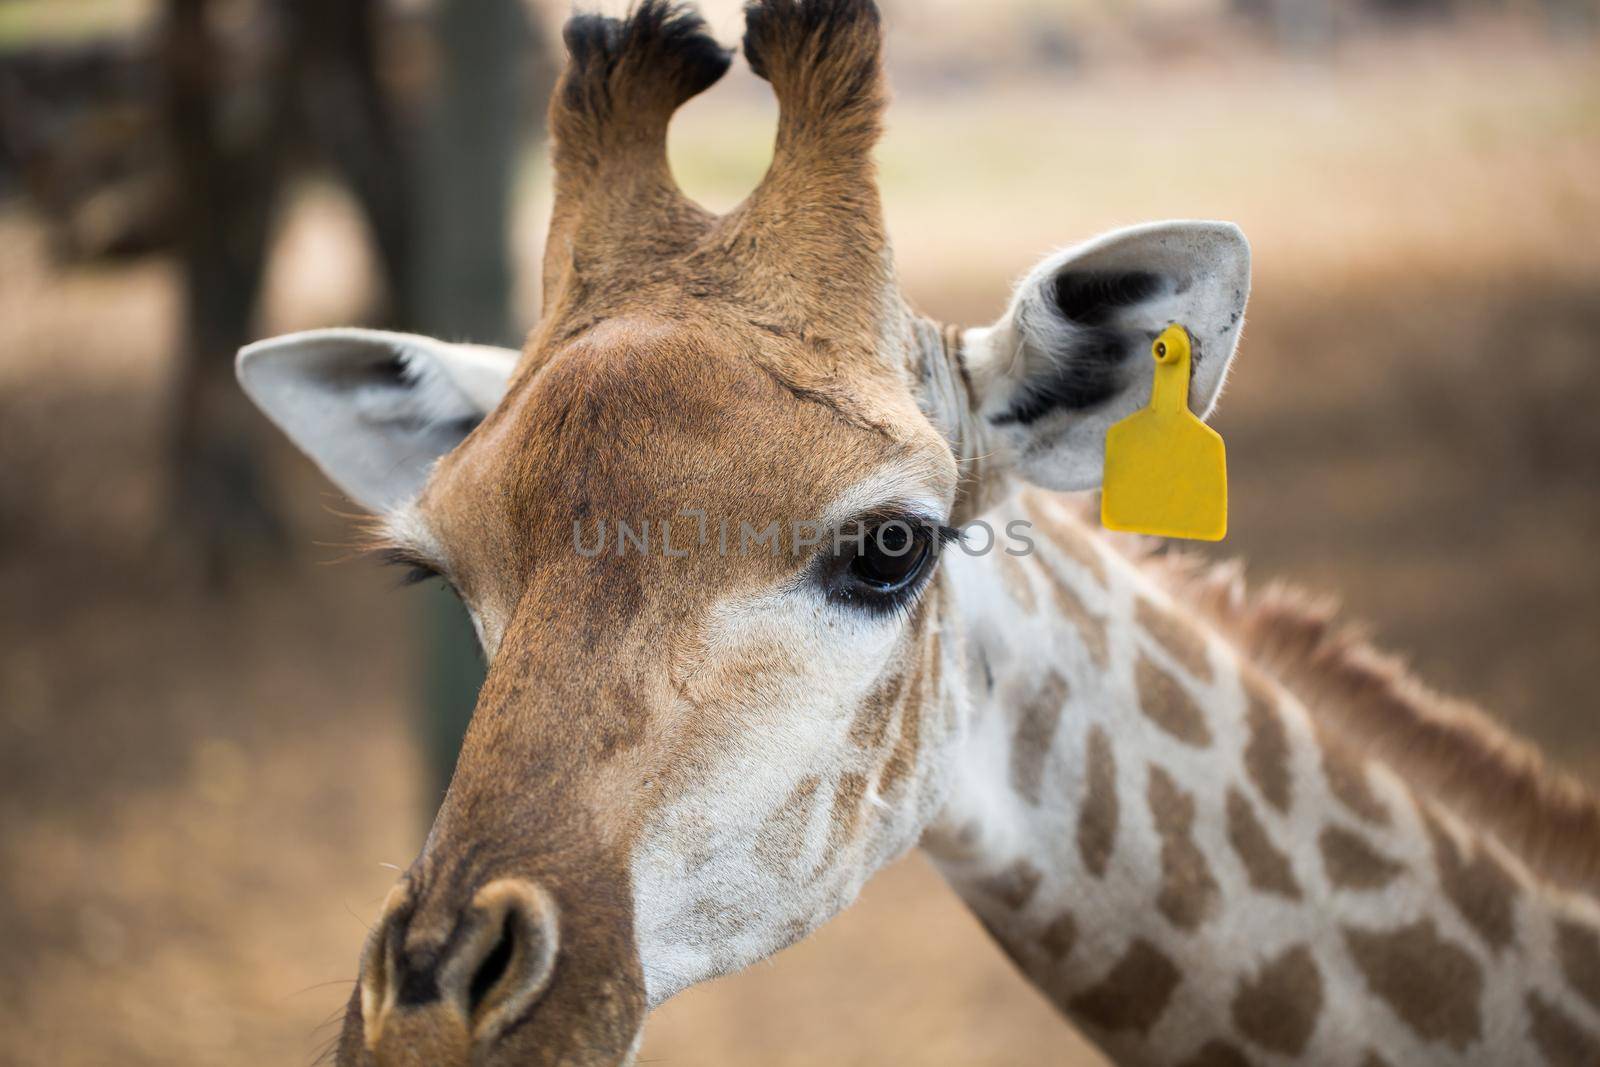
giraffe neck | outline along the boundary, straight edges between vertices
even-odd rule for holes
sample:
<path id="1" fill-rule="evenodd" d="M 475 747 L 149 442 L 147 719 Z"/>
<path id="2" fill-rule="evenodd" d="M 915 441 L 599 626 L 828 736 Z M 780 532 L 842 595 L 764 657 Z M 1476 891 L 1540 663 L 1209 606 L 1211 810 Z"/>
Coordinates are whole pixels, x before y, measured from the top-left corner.
<path id="1" fill-rule="evenodd" d="M 1501 1063 L 1600 1064 L 1600 909 L 1593 900 L 1547 886 L 1495 840 L 1477 833 L 1386 765 L 1367 763 L 1320 725 L 1303 704 L 1175 606 L 1147 574 L 1103 544 L 1047 496 L 1027 494 L 987 518 L 997 528 L 1018 517 L 1034 524 L 1034 554 L 952 558 L 951 581 L 963 626 L 973 699 L 946 809 L 923 841 L 946 877 L 1028 977 L 1120 1063 L 1139 1065 Z"/>

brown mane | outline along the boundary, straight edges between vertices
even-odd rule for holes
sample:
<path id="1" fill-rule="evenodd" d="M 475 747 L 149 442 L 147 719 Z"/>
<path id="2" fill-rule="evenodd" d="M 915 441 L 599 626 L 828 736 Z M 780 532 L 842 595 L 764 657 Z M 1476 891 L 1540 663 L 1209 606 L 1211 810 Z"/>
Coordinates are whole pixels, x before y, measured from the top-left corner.
<path id="1" fill-rule="evenodd" d="M 1439 800 L 1473 826 L 1493 834 L 1538 875 L 1559 886 L 1600 897 L 1600 797 L 1572 777 L 1549 766 L 1539 751 L 1470 704 L 1432 691 L 1409 672 L 1400 659 L 1375 648 L 1360 628 L 1339 620 L 1333 603 L 1279 582 L 1249 595 L 1238 562 L 1210 565 L 1182 554 L 1152 557 L 1144 564 L 1177 599 L 1198 609 L 1255 664 L 1300 698 L 1322 726 L 1357 753 L 1383 761 L 1423 793 Z"/>

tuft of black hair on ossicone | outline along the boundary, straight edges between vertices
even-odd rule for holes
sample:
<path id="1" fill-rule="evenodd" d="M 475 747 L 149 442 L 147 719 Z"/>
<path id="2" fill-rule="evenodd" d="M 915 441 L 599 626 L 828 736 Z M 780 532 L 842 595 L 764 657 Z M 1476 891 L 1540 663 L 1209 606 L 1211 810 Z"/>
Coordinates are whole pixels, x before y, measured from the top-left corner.
<path id="1" fill-rule="evenodd" d="M 731 65 L 733 52 L 720 46 L 710 34 L 704 19 L 690 6 L 666 0 L 644 0 L 623 19 L 597 15 L 578 15 L 568 20 L 562 35 L 571 59 L 571 70 L 566 85 L 566 106 L 603 113 L 614 107 L 644 102 L 616 99 L 619 89 L 626 93 L 630 76 L 655 78 L 650 91 L 659 91 L 663 77 L 673 91 L 670 103 L 679 105 L 721 79 Z"/>

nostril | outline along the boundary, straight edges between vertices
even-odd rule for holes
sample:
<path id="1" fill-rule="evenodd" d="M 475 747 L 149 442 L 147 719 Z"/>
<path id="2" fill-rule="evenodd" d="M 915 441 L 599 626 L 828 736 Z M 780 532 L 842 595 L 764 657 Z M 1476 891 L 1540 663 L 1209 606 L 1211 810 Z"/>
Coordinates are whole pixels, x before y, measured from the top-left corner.
<path id="1" fill-rule="evenodd" d="M 468 1019 L 474 1042 L 480 1046 L 491 1042 L 525 1015 L 546 989 L 553 973 L 558 949 L 558 914 L 556 902 L 540 886 L 518 879 L 501 879 L 480 888 L 464 917 L 458 944 L 440 971 L 440 992 L 460 1005 Z"/>
<path id="2" fill-rule="evenodd" d="M 512 959 L 516 939 L 514 915 L 508 912 L 503 920 L 498 941 L 473 976 L 469 992 L 469 1008 L 471 1013 L 476 1014 L 493 988 L 504 978 Z"/>
<path id="3" fill-rule="evenodd" d="M 448 927 L 430 922 L 419 928 L 419 911 L 428 901 L 415 899 L 407 882 L 396 887 L 386 902 L 382 919 L 369 940 L 363 961 L 359 995 L 365 1037 L 370 1047 L 379 1041 L 389 1020 L 443 1012 L 454 1019 L 450 1026 L 481 1049 L 487 1046 L 523 1017 L 544 992 L 553 976 L 559 945 L 557 905 L 549 893 L 536 884 L 519 879 L 501 879 L 482 886 L 459 914 L 446 907 L 433 914 L 448 921 Z"/>

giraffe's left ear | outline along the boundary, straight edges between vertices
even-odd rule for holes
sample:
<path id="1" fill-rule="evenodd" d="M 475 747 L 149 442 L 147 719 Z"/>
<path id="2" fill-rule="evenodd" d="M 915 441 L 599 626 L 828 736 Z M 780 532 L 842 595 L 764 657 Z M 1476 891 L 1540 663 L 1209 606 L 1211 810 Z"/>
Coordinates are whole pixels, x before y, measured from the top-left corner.
<path id="1" fill-rule="evenodd" d="M 379 512 L 408 500 L 422 488 L 436 460 L 456 447 L 502 399 L 519 354 L 515 351 L 476 345 L 446 343 L 420 336 L 361 329 L 326 329 L 278 337 L 248 346 L 238 354 L 237 373 L 243 389 L 275 424 L 358 504 Z"/>
<path id="2" fill-rule="evenodd" d="M 1157 223 L 1117 231 L 1048 258 L 1022 281 L 1005 316 L 991 327 L 966 331 L 963 349 L 983 452 L 1030 482 L 1057 490 L 1093 490 L 1102 480 L 1106 429 L 1150 402 L 1154 368 L 1149 346 L 1165 327 L 1180 322 L 1193 336 L 1190 408 L 1206 418 L 1216 403 L 1240 336 L 1250 285 L 1250 251 L 1241 230 L 1229 223 L 1180 221 Z"/>

